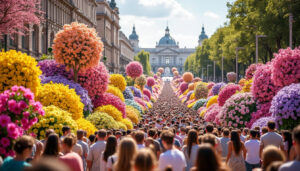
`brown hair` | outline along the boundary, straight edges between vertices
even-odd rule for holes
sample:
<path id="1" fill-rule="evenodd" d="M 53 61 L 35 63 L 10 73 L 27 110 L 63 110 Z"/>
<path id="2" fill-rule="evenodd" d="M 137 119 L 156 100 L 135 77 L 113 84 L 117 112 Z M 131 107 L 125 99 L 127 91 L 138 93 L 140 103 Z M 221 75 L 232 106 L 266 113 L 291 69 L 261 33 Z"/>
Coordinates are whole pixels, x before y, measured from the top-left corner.
<path id="1" fill-rule="evenodd" d="M 67 146 L 71 148 L 71 146 L 72 148 L 74 144 L 74 140 L 72 136 L 70 135 L 68 136 L 66 136 L 63 140 L 63 144 L 65 144 Z"/>
<path id="2" fill-rule="evenodd" d="M 165 142 L 170 145 L 173 144 L 174 138 L 174 133 L 168 130 L 166 130 L 162 132 L 161 135 L 161 140 Z"/>
<path id="3" fill-rule="evenodd" d="M 275 146 L 271 145 L 267 146 L 263 151 L 262 156 L 263 163 L 262 164 L 262 169 L 265 170 L 266 170 L 266 169 L 272 162 L 277 161 L 285 161 L 285 156 L 281 150 Z"/>
<path id="4" fill-rule="evenodd" d="M 134 161 L 134 166 L 137 171 L 151 171 L 156 164 L 157 163 L 156 158 L 154 154 L 150 149 L 144 148 L 139 151 Z"/>
<path id="5" fill-rule="evenodd" d="M 34 144 L 34 140 L 31 136 L 27 136 L 25 135 L 17 139 L 13 147 L 14 151 L 19 154 L 22 154 L 24 150 L 26 150 L 28 148 L 32 148 Z"/>
<path id="6" fill-rule="evenodd" d="M 215 135 L 209 134 L 204 134 L 206 135 L 202 136 L 202 143 L 208 143 L 212 145 L 214 147 L 216 144 L 216 139 Z"/>
<path id="7" fill-rule="evenodd" d="M 143 142 L 145 138 L 145 133 L 142 131 L 138 131 L 136 132 L 134 137 L 137 143 L 143 143 Z"/>
<path id="8" fill-rule="evenodd" d="M 122 139 L 119 146 L 117 151 L 117 155 L 118 159 L 114 166 L 114 171 L 131 171 L 132 169 L 132 165 L 133 157 L 134 159 L 136 152 L 137 154 L 137 149 L 135 141 L 131 138 L 127 138 L 127 137 L 123 139 Z"/>
<path id="9" fill-rule="evenodd" d="M 104 138 L 108 135 L 107 134 L 106 130 L 102 129 L 97 132 L 99 138 Z"/>
<path id="10" fill-rule="evenodd" d="M 188 157 L 190 157 L 193 144 L 198 144 L 198 136 L 196 131 L 192 129 L 192 131 L 191 129 L 188 133 L 187 143 L 187 147 L 188 151 L 187 150 L 188 154 Z"/>

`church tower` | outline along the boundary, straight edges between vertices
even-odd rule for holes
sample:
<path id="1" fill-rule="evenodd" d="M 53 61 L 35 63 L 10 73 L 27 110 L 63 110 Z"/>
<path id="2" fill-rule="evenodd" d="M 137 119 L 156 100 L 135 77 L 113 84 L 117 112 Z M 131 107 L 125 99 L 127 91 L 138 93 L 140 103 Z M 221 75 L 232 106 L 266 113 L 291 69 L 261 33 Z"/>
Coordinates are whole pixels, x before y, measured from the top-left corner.
<path id="1" fill-rule="evenodd" d="M 201 46 L 202 46 L 203 41 L 206 39 L 208 39 L 208 37 L 205 32 L 204 27 L 205 26 L 202 26 L 202 30 L 200 36 L 199 35 L 198 45 Z"/>
<path id="2" fill-rule="evenodd" d="M 133 28 L 132 32 L 129 36 L 130 43 L 133 45 L 134 51 L 138 51 L 139 47 L 139 37 L 136 33 L 135 26 L 133 26 Z"/>

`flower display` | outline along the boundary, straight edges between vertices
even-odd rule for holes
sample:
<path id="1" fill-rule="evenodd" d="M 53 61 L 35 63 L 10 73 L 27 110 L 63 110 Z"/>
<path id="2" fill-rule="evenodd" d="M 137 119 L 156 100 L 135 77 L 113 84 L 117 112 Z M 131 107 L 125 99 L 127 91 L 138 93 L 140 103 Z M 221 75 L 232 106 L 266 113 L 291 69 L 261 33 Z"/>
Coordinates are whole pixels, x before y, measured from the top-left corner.
<path id="1" fill-rule="evenodd" d="M 208 94 L 208 90 L 207 86 L 203 83 L 199 83 L 201 84 L 197 84 L 194 91 L 195 95 L 195 98 L 198 99 L 207 98 Z"/>
<path id="2" fill-rule="evenodd" d="M 179 76 L 179 72 L 178 71 L 174 71 L 173 74 L 175 77 Z"/>
<path id="3" fill-rule="evenodd" d="M 253 81 L 251 78 L 250 80 L 246 80 L 244 83 L 244 87 L 243 85 L 242 90 L 244 92 L 250 92 L 251 91 L 252 83 L 253 85 Z"/>
<path id="4" fill-rule="evenodd" d="M 264 64 L 257 63 L 259 64 L 251 64 L 246 70 L 246 75 L 245 76 L 247 80 L 248 80 L 252 79 L 257 69 L 258 68 Z"/>
<path id="5" fill-rule="evenodd" d="M 148 77 L 147 80 L 147 86 L 151 87 L 155 85 L 155 79 L 152 77 Z"/>
<path id="6" fill-rule="evenodd" d="M 213 82 L 209 82 L 207 86 L 208 89 L 210 89 L 216 84 Z"/>
<path id="7" fill-rule="evenodd" d="M 140 77 L 143 73 L 143 68 L 141 64 L 142 63 L 140 63 L 136 61 L 132 61 L 134 62 L 130 62 L 127 66 L 126 64 L 126 74 L 131 77 L 134 78 Z"/>
<path id="8" fill-rule="evenodd" d="M 107 105 L 112 105 L 117 108 L 120 112 L 122 112 L 124 118 L 126 116 L 125 109 L 125 103 L 123 102 L 117 97 L 110 93 L 104 93 L 104 94 L 98 97 L 94 102 L 94 107 L 96 108 L 100 106 Z"/>
<path id="9" fill-rule="evenodd" d="M 146 85 L 147 81 L 145 76 L 143 75 L 139 76 L 141 77 L 136 78 L 135 83 L 142 88 L 143 87 Z"/>
<path id="10" fill-rule="evenodd" d="M 128 87 L 127 86 L 123 92 L 123 95 L 125 99 L 129 99 L 133 100 L 133 94 L 130 88 Z"/>
<path id="11" fill-rule="evenodd" d="M 159 69 L 158 67 L 158 72 L 162 74 L 164 73 L 164 69 L 160 67 Z"/>
<path id="12" fill-rule="evenodd" d="M 101 61 L 99 64 L 99 65 L 96 66 L 87 70 L 83 73 L 84 72 L 80 72 L 78 75 L 78 83 L 84 88 L 88 91 L 89 97 L 93 100 L 99 96 L 101 96 L 107 89 L 108 84 L 109 76 L 108 72 L 105 66 Z"/>
<path id="13" fill-rule="evenodd" d="M 94 113 L 90 114 L 87 118 L 87 120 L 91 122 L 98 130 L 101 129 L 118 129 L 119 127 L 119 126 L 115 120 L 114 120 L 112 116 L 108 115 L 107 113 L 95 111 Z"/>
<path id="14" fill-rule="evenodd" d="M 148 89 L 144 89 L 143 92 L 143 94 L 147 96 L 149 100 L 150 98 L 151 100 L 151 93 Z"/>
<path id="15" fill-rule="evenodd" d="M 204 116 L 204 120 L 207 122 L 214 122 L 215 119 L 219 112 L 220 112 L 221 108 L 217 103 L 212 104 L 209 108 L 208 107 Z"/>
<path id="16" fill-rule="evenodd" d="M 277 122 L 280 129 L 286 129 L 288 130 L 293 128 L 300 124 L 300 83 L 296 84 L 292 84 L 281 89 L 273 98 L 271 104 L 270 111 L 272 114 L 272 116 L 276 118 L 276 122 Z"/>
<path id="17" fill-rule="evenodd" d="M 40 85 L 40 81 L 39 77 L 42 73 L 40 69 L 37 67 L 37 63 L 35 59 L 32 57 L 24 53 L 18 52 L 14 50 L 9 50 L 11 51 L 4 52 L 0 52 L 0 77 L 1 75 L 0 82 L 0 92 L 2 92 L 10 88 L 15 85 L 22 86 L 28 88 L 35 94 L 37 93 L 37 89 L 38 89 Z"/>
<path id="18" fill-rule="evenodd" d="M 242 88 L 238 85 L 233 84 L 229 84 L 226 86 L 220 91 L 218 99 L 218 104 L 221 106 L 223 106 L 225 103 L 227 99 L 228 99 L 238 91 L 242 90 L 240 89 Z"/>
<path id="19" fill-rule="evenodd" d="M 64 25 L 63 30 L 59 31 L 56 35 L 54 41 L 53 48 L 53 52 L 55 60 L 59 63 L 65 65 L 67 69 L 72 69 L 74 73 L 74 79 L 77 83 L 77 75 L 79 71 L 84 71 L 95 66 L 97 66 L 100 60 L 103 49 L 103 44 L 100 39 L 97 35 L 95 28 L 88 28 L 87 25 L 75 22 L 72 22 L 69 26 L 69 24 Z"/>
<path id="20" fill-rule="evenodd" d="M 184 93 L 188 88 L 188 86 L 189 84 L 185 82 L 184 82 L 180 84 L 180 89 L 181 93 Z"/>
<path id="21" fill-rule="evenodd" d="M 55 83 L 50 82 L 50 83 L 45 84 L 40 88 L 38 92 L 38 96 L 36 96 L 36 100 L 40 101 L 44 106 L 47 106 L 54 105 L 72 114 L 72 117 L 75 121 L 83 116 L 83 110 L 84 106 L 80 98 L 76 93 L 74 89 L 71 89 L 66 85 Z"/>
<path id="22" fill-rule="evenodd" d="M 225 126 L 234 127 L 238 128 L 245 127 L 250 120 L 251 118 L 251 113 L 256 112 L 257 108 L 256 102 L 253 97 L 251 93 L 239 93 L 234 95 L 229 98 L 221 109 L 220 112 L 222 113 L 220 117 L 220 120 L 224 127 Z"/>
<path id="23" fill-rule="evenodd" d="M 226 76 L 227 76 L 227 80 L 230 82 L 234 83 L 236 80 L 237 74 L 234 72 L 228 72 Z"/>
<path id="24" fill-rule="evenodd" d="M 129 86 L 129 88 L 130 88 L 132 92 L 134 97 L 138 97 L 141 98 L 142 96 L 142 95 L 141 91 L 137 88 L 133 86 Z"/>
<path id="25" fill-rule="evenodd" d="M 226 84 L 226 83 L 221 82 L 216 84 L 212 87 L 212 91 L 213 95 L 218 95 L 220 90 L 227 85 Z"/>
<path id="26" fill-rule="evenodd" d="M 264 117 L 268 117 L 272 115 L 269 111 L 271 104 L 271 102 L 267 102 L 269 103 L 262 104 L 258 104 L 258 108 L 256 112 L 251 113 L 251 119 L 246 126 L 250 128 L 254 122 L 260 118 Z"/>
<path id="27" fill-rule="evenodd" d="M 123 123 L 119 121 L 120 122 L 117 122 L 119 129 L 127 131 L 125 130 L 127 130 L 127 126 Z"/>
<path id="28" fill-rule="evenodd" d="M 182 77 L 184 81 L 184 82 L 188 83 L 192 81 L 193 81 L 194 77 L 192 73 L 190 72 L 185 72 Z"/>
<path id="29" fill-rule="evenodd" d="M 281 87 L 290 85 L 292 83 L 299 83 L 300 81 L 300 48 L 296 48 L 293 50 L 289 48 L 285 49 L 281 49 L 280 48 L 279 53 L 273 55 L 276 57 L 272 60 L 271 66 L 272 65 L 271 69 L 272 73 L 271 77 L 273 81 L 276 86 L 281 86 Z"/>
<path id="30" fill-rule="evenodd" d="M 280 88 L 279 86 L 275 86 L 271 78 L 272 70 L 270 65 L 267 64 L 262 66 L 258 67 L 254 75 L 253 82 L 252 91 L 253 95 L 258 101 L 262 103 L 266 103 L 272 100 L 272 99 Z"/>
<path id="31" fill-rule="evenodd" d="M 140 98 L 136 97 L 134 97 L 134 101 L 141 105 L 141 106 L 146 107 L 147 106 L 145 102 Z"/>
<path id="32" fill-rule="evenodd" d="M 205 105 L 204 104 L 208 101 L 205 99 L 200 99 L 196 101 L 192 107 L 193 110 L 197 110 L 201 107 Z"/>
<path id="33" fill-rule="evenodd" d="M 109 78 L 109 84 L 115 87 L 120 88 L 118 89 L 122 92 L 125 91 L 126 86 L 127 84 L 125 78 L 120 74 L 111 74 Z"/>
<path id="34" fill-rule="evenodd" d="M 194 78 L 193 82 L 198 82 L 202 81 L 202 79 L 198 77 L 197 77 L 195 78 Z"/>
<path id="35" fill-rule="evenodd" d="M 140 114 L 143 114 L 143 111 L 141 107 L 142 106 L 138 106 L 140 105 L 133 100 L 127 99 L 125 101 L 126 106 L 131 106 L 138 110 Z"/>
<path id="36" fill-rule="evenodd" d="M 62 130 L 63 126 L 68 126 L 70 127 L 72 132 L 74 133 L 78 129 L 77 124 L 72 118 L 70 113 L 57 107 L 53 105 L 49 105 L 51 106 L 44 107 L 45 114 L 42 118 L 42 116 L 39 117 L 39 121 L 30 128 L 29 132 L 35 134 L 37 138 L 41 140 L 45 138 L 45 134 L 48 129 L 52 129 L 60 136 L 64 135 L 63 134 Z"/>
<path id="37" fill-rule="evenodd" d="M 127 86 L 134 86 L 134 81 L 131 77 L 127 76 L 125 78 Z"/>
<path id="38" fill-rule="evenodd" d="M 89 121 L 83 118 L 81 118 L 77 120 L 76 121 L 78 128 L 79 129 L 83 130 L 87 132 L 87 137 L 89 137 L 89 135 L 93 135 L 97 130 L 97 128 Z"/>
<path id="39" fill-rule="evenodd" d="M 121 123 L 125 124 L 128 130 L 129 130 L 133 129 L 133 125 L 131 121 L 127 118 L 124 119 L 123 120 L 122 118 Z"/>
<path id="40" fill-rule="evenodd" d="M 139 120 L 139 111 L 132 106 L 126 106 L 126 110 L 127 118 L 129 118 L 133 123 L 138 124 Z"/>
<path id="41" fill-rule="evenodd" d="M 143 99 L 147 102 L 151 101 L 150 100 L 147 95 L 143 95 Z"/>
<path id="42" fill-rule="evenodd" d="M 52 76 L 56 76 L 61 75 L 67 77 L 71 74 L 66 70 L 66 69 L 65 65 L 57 63 L 55 60 L 41 60 L 43 61 L 39 61 L 38 66 L 39 66 L 41 70 L 43 75 L 47 77 Z"/>
<path id="43" fill-rule="evenodd" d="M 34 101 L 34 95 L 31 90 L 22 86 L 13 86 L 9 89 L 0 94 L 0 145 L 1 151 L 0 155 L 3 157 L 9 156 L 13 154 L 12 149 L 13 144 L 16 138 L 22 136 L 23 132 L 27 130 L 34 124 L 38 121 L 38 117 L 44 115 L 44 110 L 42 109 L 42 105 L 38 102 Z"/>
<path id="44" fill-rule="evenodd" d="M 98 107 L 95 110 L 95 112 L 102 112 L 106 113 L 114 118 L 114 120 L 119 121 L 121 121 L 123 118 L 122 114 L 117 108 L 112 105 L 106 105 Z"/>
<path id="45" fill-rule="evenodd" d="M 178 68 L 174 67 L 172 68 L 172 72 L 174 72 L 178 70 L 176 69 Z"/>
<path id="46" fill-rule="evenodd" d="M 190 100 L 190 98 L 194 91 L 193 90 L 188 92 L 186 97 L 185 102 L 189 100 Z"/>
<path id="47" fill-rule="evenodd" d="M 188 89 L 189 91 L 194 90 L 195 86 L 195 83 L 191 83 L 188 85 Z"/>
<path id="48" fill-rule="evenodd" d="M 118 88 L 111 85 L 109 85 L 107 91 L 106 89 L 106 93 L 110 93 L 114 95 L 120 99 L 121 99 L 122 102 L 126 101 L 125 100 L 123 93 Z"/>
<path id="49" fill-rule="evenodd" d="M 243 79 L 239 80 L 238 84 L 242 87 L 244 86 L 246 81 L 248 81 L 246 79 L 242 78 Z"/>
<path id="50" fill-rule="evenodd" d="M 212 105 L 216 103 L 218 103 L 218 95 L 214 95 L 216 96 L 212 96 L 210 99 L 209 97 L 209 100 L 207 101 L 206 108 L 208 108 Z"/>
<path id="51" fill-rule="evenodd" d="M 257 120 L 252 124 L 251 129 L 256 129 L 254 128 L 258 127 L 260 128 L 260 132 L 261 131 L 263 127 L 267 127 L 267 123 L 270 121 L 275 121 L 275 118 L 271 116 L 267 116 L 269 117 L 263 117 Z M 278 125 L 275 126 L 278 127 Z"/>
<path id="52" fill-rule="evenodd" d="M 88 113 L 92 112 L 93 108 L 93 105 L 91 100 L 88 94 L 87 90 L 86 90 L 79 85 L 81 84 L 76 83 L 73 81 L 67 79 L 61 75 L 56 75 L 58 76 L 54 76 L 44 77 L 42 78 L 41 83 L 45 84 L 50 82 L 57 83 L 62 83 L 60 84 L 68 85 L 70 89 L 74 89 L 77 95 L 79 95 L 82 103 L 84 104 L 84 111 Z"/>

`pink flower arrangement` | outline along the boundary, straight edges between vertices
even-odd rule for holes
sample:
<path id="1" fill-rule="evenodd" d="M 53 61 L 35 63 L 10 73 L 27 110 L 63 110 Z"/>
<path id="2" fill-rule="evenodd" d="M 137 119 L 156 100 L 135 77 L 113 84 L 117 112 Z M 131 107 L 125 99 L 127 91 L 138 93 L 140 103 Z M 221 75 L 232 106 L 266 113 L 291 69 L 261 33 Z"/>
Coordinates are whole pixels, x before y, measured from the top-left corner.
<path id="1" fill-rule="evenodd" d="M 267 102 L 269 103 L 262 104 L 258 104 L 258 110 L 255 112 L 251 113 L 251 119 L 247 125 L 245 125 L 249 128 L 251 128 L 253 123 L 255 122 L 262 117 L 267 117 L 271 116 L 271 113 L 269 111 L 271 104 L 271 102 Z"/>
<path id="2" fill-rule="evenodd" d="M 134 101 L 139 104 L 145 108 L 147 105 L 142 99 L 138 97 L 134 97 Z"/>
<path id="3" fill-rule="evenodd" d="M 204 118 L 205 121 L 208 122 L 214 122 L 215 118 L 218 114 L 221 108 L 216 102 L 215 104 L 211 105 L 207 110 L 205 113 Z"/>
<path id="4" fill-rule="evenodd" d="M 224 126 L 229 126 L 241 128 L 239 127 L 245 127 L 245 125 L 247 125 L 251 118 L 251 113 L 256 112 L 257 110 L 257 105 L 251 93 L 238 93 L 229 98 L 221 109 L 220 112 L 223 114 L 220 114 L 220 121 L 223 125 Z"/>
<path id="5" fill-rule="evenodd" d="M 236 80 L 237 74 L 233 72 L 229 72 L 228 74 L 227 72 L 227 80 L 230 82 L 234 83 Z"/>
<path id="6" fill-rule="evenodd" d="M 164 73 L 164 69 L 160 67 L 159 69 L 158 67 L 158 72 L 162 74 Z"/>
<path id="7" fill-rule="evenodd" d="M 29 89 L 22 86 L 14 86 L 9 90 L 7 90 L 0 94 L 0 138 L 0 146 L 1 150 L 0 151 L 0 155 L 4 157 L 11 155 L 13 155 L 12 148 L 14 140 L 20 136 L 22 136 L 24 131 L 28 130 L 33 124 L 37 123 L 39 115 L 44 115 L 44 111 L 40 102 L 34 102 L 34 95 Z"/>
<path id="8" fill-rule="evenodd" d="M 180 84 L 180 89 L 181 93 L 182 93 L 188 89 L 188 86 L 189 84 L 185 82 L 184 82 Z"/>
<path id="9" fill-rule="evenodd" d="M 178 70 L 176 69 L 178 68 L 174 67 L 172 68 L 172 72 L 174 72 Z"/>
<path id="10" fill-rule="evenodd" d="M 266 103 L 271 101 L 272 99 L 280 89 L 280 87 L 279 86 L 275 86 L 271 78 L 272 71 L 271 68 L 272 68 L 271 65 L 268 64 L 258 67 L 254 75 L 253 82 L 251 89 L 252 92 L 254 97 L 261 103 Z"/>
<path id="11" fill-rule="evenodd" d="M 148 89 L 144 89 L 143 92 L 143 94 L 147 96 L 149 100 L 150 98 L 151 100 L 151 93 Z"/>
<path id="12" fill-rule="evenodd" d="M 105 93 L 99 96 L 93 101 L 95 109 L 96 108 L 100 106 L 108 105 L 112 105 L 118 109 L 118 110 L 122 112 L 123 116 L 124 119 L 126 116 L 125 107 L 125 103 L 120 100 L 121 99 L 117 97 L 110 93 Z"/>
<path id="13" fill-rule="evenodd" d="M 273 81 L 276 86 L 280 86 L 282 87 L 287 86 L 293 83 L 297 83 L 300 82 L 300 47 L 293 50 L 289 48 L 285 49 L 280 49 L 278 54 L 274 54 L 275 58 L 273 59 L 271 64 L 272 66 L 271 71 L 272 69 L 272 73 L 271 77 Z"/>
<path id="14" fill-rule="evenodd" d="M 254 76 L 255 72 L 256 71 L 258 67 L 262 66 L 264 64 L 257 63 L 259 64 L 251 64 L 246 70 L 246 75 L 245 76 L 247 80 L 253 79 L 251 78 Z"/>
<path id="15" fill-rule="evenodd" d="M 228 99 L 238 91 L 242 90 L 240 89 L 242 88 L 238 85 L 234 84 L 229 84 L 227 85 L 222 89 L 221 90 L 219 93 L 218 102 L 219 105 L 222 106 L 224 105 L 227 99 Z"/>
<path id="16" fill-rule="evenodd" d="M 130 77 L 135 78 L 140 77 L 143 73 L 143 66 L 141 65 L 142 64 L 136 61 L 132 61 L 134 62 L 130 62 L 126 67 L 126 74 Z"/>
<path id="17" fill-rule="evenodd" d="M 207 86 L 208 89 L 210 89 L 216 84 L 213 82 L 209 82 Z"/>
<path id="18" fill-rule="evenodd" d="M 193 81 L 194 77 L 192 73 L 190 72 L 185 72 L 182 77 L 184 82 L 188 83 L 192 81 Z"/>
<path id="19" fill-rule="evenodd" d="M 85 72 L 83 73 L 79 73 L 78 78 L 78 82 L 82 87 L 88 91 L 88 94 L 92 100 L 102 95 L 107 89 L 108 84 L 109 80 L 109 75 L 107 70 L 106 69 L 105 65 L 101 62 L 100 64 L 95 67 L 89 69 Z"/>
<path id="20" fill-rule="evenodd" d="M 155 85 L 155 81 L 153 77 L 148 77 L 147 80 L 147 86 L 151 87 Z"/>

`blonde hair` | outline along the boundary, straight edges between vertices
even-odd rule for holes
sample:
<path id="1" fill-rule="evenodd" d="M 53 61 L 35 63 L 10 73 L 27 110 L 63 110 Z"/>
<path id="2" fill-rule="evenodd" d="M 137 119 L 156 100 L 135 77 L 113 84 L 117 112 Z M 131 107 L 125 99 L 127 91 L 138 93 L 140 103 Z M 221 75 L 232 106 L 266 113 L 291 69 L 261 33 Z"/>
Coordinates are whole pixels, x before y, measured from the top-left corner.
<path id="1" fill-rule="evenodd" d="M 263 159 L 262 166 L 263 170 L 267 170 L 266 169 L 272 162 L 277 161 L 285 161 L 285 156 L 283 152 L 277 147 L 272 145 L 271 145 L 269 146 L 268 146 L 263 150 L 262 155 L 262 161 Z"/>
<path id="2" fill-rule="evenodd" d="M 134 166 L 137 171 L 149 171 L 153 170 L 153 168 L 157 165 L 157 161 L 155 156 L 153 152 L 149 149 L 145 148 L 139 151 L 134 161 Z"/>
<path id="3" fill-rule="evenodd" d="M 132 162 L 137 152 L 137 146 L 135 142 L 132 138 L 125 137 L 125 138 L 121 140 L 120 144 L 117 151 L 117 161 L 114 166 L 114 171 L 131 171 L 132 169 Z"/>

